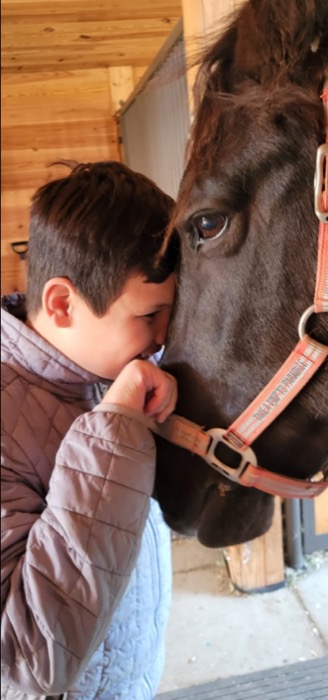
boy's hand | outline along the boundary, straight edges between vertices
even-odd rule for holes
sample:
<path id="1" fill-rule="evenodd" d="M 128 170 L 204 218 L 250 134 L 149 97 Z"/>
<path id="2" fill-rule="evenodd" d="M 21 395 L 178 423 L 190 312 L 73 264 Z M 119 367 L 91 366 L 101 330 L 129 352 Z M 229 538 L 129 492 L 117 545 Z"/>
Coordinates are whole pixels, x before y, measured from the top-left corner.
<path id="1" fill-rule="evenodd" d="M 125 366 L 113 383 L 102 399 L 102 403 L 115 403 L 138 411 L 150 416 L 160 423 L 164 422 L 169 415 L 173 412 L 177 401 L 177 383 L 174 377 L 148 362 L 143 360 L 134 360 Z"/>

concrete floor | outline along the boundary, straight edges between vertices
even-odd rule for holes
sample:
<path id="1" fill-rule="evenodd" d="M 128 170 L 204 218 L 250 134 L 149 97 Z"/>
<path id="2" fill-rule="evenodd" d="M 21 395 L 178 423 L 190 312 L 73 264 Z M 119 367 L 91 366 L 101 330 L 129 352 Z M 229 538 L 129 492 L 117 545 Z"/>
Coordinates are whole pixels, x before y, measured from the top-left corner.
<path id="1" fill-rule="evenodd" d="M 319 552 L 307 558 L 307 570 L 300 573 L 286 568 L 286 586 L 276 591 L 258 594 L 244 594 L 236 591 L 230 581 L 220 552 L 202 547 L 196 540 L 179 539 L 172 542 L 174 575 L 172 608 L 167 632 L 166 653 L 166 665 L 159 693 L 187 687 L 219 679 L 308 660 L 328 655 L 328 552 Z"/>

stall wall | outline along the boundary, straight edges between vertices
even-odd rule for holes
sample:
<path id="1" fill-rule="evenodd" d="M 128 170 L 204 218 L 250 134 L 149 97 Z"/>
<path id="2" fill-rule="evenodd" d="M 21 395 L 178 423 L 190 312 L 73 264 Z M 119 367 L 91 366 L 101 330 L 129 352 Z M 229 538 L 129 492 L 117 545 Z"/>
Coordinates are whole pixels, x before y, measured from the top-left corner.
<path id="1" fill-rule="evenodd" d="M 116 121 L 113 114 L 117 106 L 112 95 L 111 74 L 108 68 L 50 73 L 5 74 L 2 83 L 2 247 L 1 251 L 2 273 L 2 293 L 25 288 L 25 264 L 11 248 L 11 242 L 28 239 L 29 209 L 32 193 L 44 183 L 67 172 L 63 167 L 49 167 L 50 163 L 64 159 L 83 161 L 92 161 L 110 159 L 120 160 Z M 144 69 L 130 70 L 130 88 L 137 81 Z"/>
<path id="2" fill-rule="evenodd" d="M 159 185 L 167 193 L 176 199 L 184 166 L 186 145 L 190 126 L 190 118 L 187 83 L 185 69 L 184 39 L 180 35 L 162 58 L 159 66 L 156 59 L 154 73 L 150 72 L 148 80 L 120 112 L 120 122 L 125 162 L 132 168 L 143 173 Z"/>

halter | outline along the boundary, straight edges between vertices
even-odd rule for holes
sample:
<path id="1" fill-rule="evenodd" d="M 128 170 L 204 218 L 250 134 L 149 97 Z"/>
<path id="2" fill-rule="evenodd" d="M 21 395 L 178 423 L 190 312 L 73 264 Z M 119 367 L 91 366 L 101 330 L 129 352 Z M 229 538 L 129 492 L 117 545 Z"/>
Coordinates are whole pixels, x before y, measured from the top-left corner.
<path id="1" fill-rule="evenodd" d="M 230 480 L 243 486 L 256 488 L 267 493 L 285 498 L 312 498 L 322 493 L 328 486 L 328 473 L 325 477 L 321 472 L 310 480 L 302 480 L 273 473 L 259 466 L 251 444 L 283 411 L 307 383 L 328 357 L 328 346 L 318 342 L 306 334 L 306 326 L 311 314 L 328 312 L 328 85 L 323 90 L 322 98 L 325 112 L 326 142 L 319 147 L 317 152 L 314 188 L 314 209 L 319 222 L 318 261 L 314 302 L 301 316 L 298 327 L 299 341 L 285 362 L 271 380 L 240 416 L 227 429 L 215 428 L 205 431 L 201 426 L 173 413 L 162 425 L 151 421 L 150 429 L 165 439 L 201 457 L 212 467 Z M 223 485 L 221 493 L 230 488 Z M 328 457 L 323 469 L 328 469 Z"/>

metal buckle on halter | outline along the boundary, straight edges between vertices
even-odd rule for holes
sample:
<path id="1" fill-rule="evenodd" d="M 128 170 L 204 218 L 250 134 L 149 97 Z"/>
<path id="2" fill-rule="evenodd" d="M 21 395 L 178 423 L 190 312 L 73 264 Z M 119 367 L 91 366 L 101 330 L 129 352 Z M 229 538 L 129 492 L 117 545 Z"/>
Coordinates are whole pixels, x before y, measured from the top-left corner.
<path id="1" fill-rule="evenodd" d="M 324 169 L 324 161 L 327 156 L 328 158 L 328 144 L 324 143 L 318 147 L 317 151 L 316 162 L 316 166 L 314 182 L 314 207 L 315 213 L 320 222 L 327 223 L 328 221 L 328 212 L 324 210 L 323 205 L 323 198 L 324 176 L 325 178 Z M 326 166 L 328 169 L 328 161 Z"/>
<path id="2" fill-rule="evenodd" d="M 241 450 L 233 446 L 223 437 L 227 430 L 218 428 L 206 430 L 206 434 L 212 438 L 206 453 L 203 458 L 215 469 L 231 480 L 238 483 L 242 474 L 250 462 L 254 466 L 257 466 L 257 462 L 256 457 L 251 447 Z M 219 456 L 220 446 L 225 455 Z M 224 459 L 229 459 L 230 464 L 225 463 Z"/>

